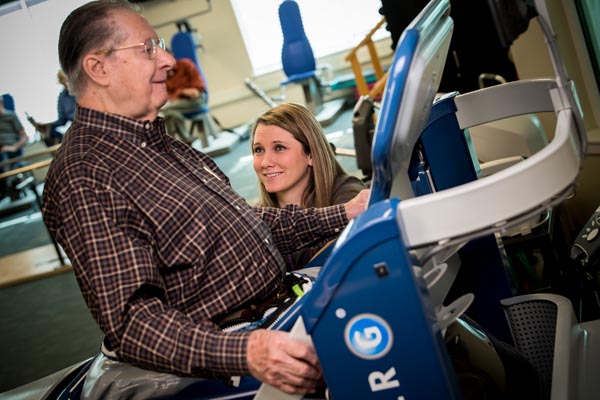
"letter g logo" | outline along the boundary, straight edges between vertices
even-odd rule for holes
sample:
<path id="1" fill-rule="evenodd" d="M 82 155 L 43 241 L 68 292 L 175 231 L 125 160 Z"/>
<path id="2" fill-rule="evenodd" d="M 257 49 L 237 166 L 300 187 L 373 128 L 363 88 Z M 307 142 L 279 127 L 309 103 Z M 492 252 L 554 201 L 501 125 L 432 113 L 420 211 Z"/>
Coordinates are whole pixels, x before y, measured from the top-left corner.
<path id="1" fill-rule="evenodd" d="M 353 354 L 364 359 L 375 359 L 380 358 L 387 354 L 393 342 L 393 335 L 390 327 L 385 320 L 378 316 L 373 314 L 359 314 L 353 318 L 347 323 L 344 334 L 344 338 L 347 346 Z"/>

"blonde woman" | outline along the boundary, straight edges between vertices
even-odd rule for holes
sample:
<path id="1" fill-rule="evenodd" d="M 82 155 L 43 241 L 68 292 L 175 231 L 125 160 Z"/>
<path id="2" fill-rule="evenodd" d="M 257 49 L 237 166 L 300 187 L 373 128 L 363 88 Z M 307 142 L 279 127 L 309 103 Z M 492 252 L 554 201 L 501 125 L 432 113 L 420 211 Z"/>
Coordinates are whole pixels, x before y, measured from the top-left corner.
<path id="1" fill-rule="evenodd" d="M 269 207 L 285 207 L 289 205 L 298 205 L 302 207 L 323 207 L 344 203 L 357 195 L 365 186 L 361 180 L 348 174 L 338 162 L 330 145 L 327 141 L 321 126 L 309 110 L 302 105 L 291 103 L 284 103 L 267 111 L 258 118 L 253 128 L 251 138 L 254 168 L 259 180 L 259 199 L 258 206 Z M 292 269 L 302 268 L 320 247 L 301 250 L 287 257 L 288 265 Z"/>

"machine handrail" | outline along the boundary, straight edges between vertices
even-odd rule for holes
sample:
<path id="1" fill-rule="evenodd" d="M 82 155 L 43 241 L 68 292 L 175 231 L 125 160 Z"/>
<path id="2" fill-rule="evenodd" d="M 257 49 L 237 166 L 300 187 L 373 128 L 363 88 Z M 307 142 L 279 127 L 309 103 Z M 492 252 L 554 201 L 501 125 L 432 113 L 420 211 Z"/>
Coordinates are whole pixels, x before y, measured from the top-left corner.
<path id="1" fill-rule="evenodd" d="M 424 127 L 433 99 L 430 87 L 436 88 L 440 59 L 452 28 L 448 2 L 431 2 L 409 26 L 403 34 L 390 71 L 372 149 L 373 171 L 370 205 L 392 196 L 400 197 L 398 220 L 407 247 L 416 248 L 447 243 L 457 244 L 496 231 L 502 231 L 526 216 L 542 213 L 565 198 L 571 192 L 585 153 L 586 137 L 575 92 L 562 64 L 551 26 L 539 17 L 556 73 L 555 79 L 536 79 L 500 85 L 456 97 L 457 119 L 462 129 L 512 116 L 545 111 L 556 112 L 557 124 L 554 139 L 543 149 L 527 159 L 493 175 L 449 189 L 415 198 L 408 174 L 411 155 Z M 410 68 L 411 77 L 405 76 Z"/>
<path id="2" fill-rule="evenodd" d="M 581 166 L 580 149 L 577 142 L 572 139 L 571 132 L 576 130 L 572 109 L 559 110 L 555 137 L 549 145 L 527 159 L 493 175 L 453 188 L 407 200 L 401 201 L 398 207 L 398 222 L 401 227 L 406 245 L 411 248 L 421 247 L 483 232 L 487 233 L 490 228 L 499 231 L 510 226 L 510 220 L 528 213 L 540 213 L 564 199 L 564 192 L 570 192 Z"/>
<path id="3" fill-rule="evenodd" d="M 578 101 L 571 81 L 567 76 L 558 51 L 556 36 L 549 21 L 542 1 L 536 1 L 539 13 L 538 19 L 543 31 L 556 76 L 553 80 L 529 80 L 496 86 L 458 97 L 457 104 L 459 121 L 464 127 L 496 120 L 510 116 L 542 111 L 555 111 L 557 118 L 555 136 L 547 146 L 527 159 L 493 175 L 454 188 L 399 202 L 398 221 L 404 234 L 404 239 L 408 247 L 415 248 L 434 244 L 452 243 L 496 231 L 502 231 L 529 215 L 543 212 L 563 200 L 571 193 L 581 166 L 587 143 L 587 137 L 583 124 Z M 477 109 L 466 113 L 460 109 L 467 105 L 473 108 L 477 103 Z"/>
<path id="4" fill-rule="evenodd" d="M 454 98 L 457 109 L 456 115 L 460 128 L 463 129 L 519 115 L 555 111 L 549 91 L 557 89 L 557 83 L 555 79 L 545 78 L 543 79 L 535 79 L 515 81 L 482 89 L 459 95 Z"/>

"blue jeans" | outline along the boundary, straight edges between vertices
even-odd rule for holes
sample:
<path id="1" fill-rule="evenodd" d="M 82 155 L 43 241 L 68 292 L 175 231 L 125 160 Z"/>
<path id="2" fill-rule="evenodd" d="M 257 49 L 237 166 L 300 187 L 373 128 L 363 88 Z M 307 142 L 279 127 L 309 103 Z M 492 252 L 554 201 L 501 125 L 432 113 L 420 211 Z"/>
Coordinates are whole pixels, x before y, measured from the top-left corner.
<path id="1" fill-rule="evenodd" d="M 5 151 L 0 152 L 0 163 L 2 163 L 10 159 L 20 157 L 23 155 L 23 151 L 24 150 L 20 149 L 15 152 L 3 152 Z M 21 165 L 20 161 L 19 163 L 12 164 L 4 167 L 0 166 L 0 173 L 16 168 L 20 167 Z"/>

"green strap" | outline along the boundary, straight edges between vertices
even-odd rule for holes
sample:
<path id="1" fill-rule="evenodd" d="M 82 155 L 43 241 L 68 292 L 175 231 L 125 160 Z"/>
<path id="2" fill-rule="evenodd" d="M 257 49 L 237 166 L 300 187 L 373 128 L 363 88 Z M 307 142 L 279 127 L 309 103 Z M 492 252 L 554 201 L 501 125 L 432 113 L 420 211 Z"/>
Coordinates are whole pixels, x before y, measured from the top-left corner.
<path id="1" fill-rule="evenodd" d="M 298 284 L 296 284 L 292 286 L 293 293 L 294 292 L 298 297 L 302 297 L 304 294 L 304 293 Z"/>

